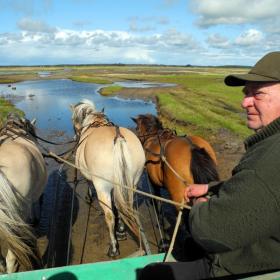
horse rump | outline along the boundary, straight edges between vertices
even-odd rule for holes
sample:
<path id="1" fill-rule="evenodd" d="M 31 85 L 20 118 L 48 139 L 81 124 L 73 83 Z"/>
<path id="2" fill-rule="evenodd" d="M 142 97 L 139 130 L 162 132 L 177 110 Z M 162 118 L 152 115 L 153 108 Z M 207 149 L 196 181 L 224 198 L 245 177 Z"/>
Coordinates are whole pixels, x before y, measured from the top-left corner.
<path id="1" fill-rule="evenodd" d="M 212 181 L 217 181 L 219 180 L 219 176 L 217 171 L 217 167 L 214 161 L 213 160 L 204 148 L 201 148 L 195 145 L 192 149 L 191 167 L 191 171 L 193 175 L 193 177 L 194 183 L 199 184 L 206 184 Z"/>

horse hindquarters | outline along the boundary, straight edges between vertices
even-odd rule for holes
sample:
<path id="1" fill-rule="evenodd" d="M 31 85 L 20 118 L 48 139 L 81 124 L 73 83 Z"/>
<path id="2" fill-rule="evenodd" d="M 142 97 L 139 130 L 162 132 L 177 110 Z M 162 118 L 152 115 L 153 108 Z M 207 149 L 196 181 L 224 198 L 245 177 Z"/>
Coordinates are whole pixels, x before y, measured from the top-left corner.
<path id="1" fill-rule="evenodd" d="M 8 253 L 6 258 L 7 264 L 7 272 L 11 273 L 16 271 L 18 266 L 18 262 L 22 265 L 27 269 L 32 269 L 32 260 L 36 260 L 39 261 L 35 255 L 32 246 L 36 247 L 35 246 L 36 242 L 36 238 L 32 233 L 30 226 L 24 221 L 20 214 L 20 210 L 24 206 L 24 202 L 20 197 L 16 196 L 14 186 L 9 182 L 4 173 L 0 169 L 0 202 L 1 200 L 0 217 L 1 221 L 0 226 L 0 231 L 1 239 L 7 242 L 8 249 Z"/>
<path id="2" fill-rule="evenodd" d="M 197 146 L 196 146 L 192 148 L 191 169 L 193 176 L 194 183 L 201 184 L 206 184 L 212 181 L 217 181 L 219 180 L 219 176 L 217 171 L 216 164 L 205 149 Z"/>
<path id="3" fill-rule="evenodd" d="M 137 223 L 138 225 L 138 217 L 134 209 L 133 210 L 134 194 L 133 189 L 135 189 L 135 185 L 134 185 L 139 178 L 134 178 L 135 176 L 140 177 L 142 172 L 142 168 L 140 166 L 141 172 L 139 174 L 134 174 L 132 163 L 132 155 L 131 155 L 128 147 L 127 142 L 124 138 L 118 137 L 115 142 L 114 145 L 113 163 L 114 169 L 114 180 L 115 184 L 114 189 L 114 199 L 116 207 L 119 212 L 120 216 L 125 223 L 138 238 Z"/>

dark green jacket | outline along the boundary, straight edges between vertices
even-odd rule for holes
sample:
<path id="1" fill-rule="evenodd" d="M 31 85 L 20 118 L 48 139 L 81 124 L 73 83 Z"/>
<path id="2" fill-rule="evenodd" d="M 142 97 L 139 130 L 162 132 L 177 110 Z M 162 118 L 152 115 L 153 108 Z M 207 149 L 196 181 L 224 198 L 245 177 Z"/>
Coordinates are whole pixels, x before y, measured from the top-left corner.
<path id="1" fill-rule="evenodd" d="M 228 180 L 219 184 L 217 192 L 211 196 L 208 202 L 196 204 L 190 211 L 190 229 L 194 238 L 209 254 L 209 258 L 212 269 L 211 273 L 214 277 L 235 274 L 239 274 L 280 269 L 280 118 L 279 118 L 257 133 L 248 138 L 245 142 L 246 152 L 238 165 L 234 168 L 232 177 Z"/>

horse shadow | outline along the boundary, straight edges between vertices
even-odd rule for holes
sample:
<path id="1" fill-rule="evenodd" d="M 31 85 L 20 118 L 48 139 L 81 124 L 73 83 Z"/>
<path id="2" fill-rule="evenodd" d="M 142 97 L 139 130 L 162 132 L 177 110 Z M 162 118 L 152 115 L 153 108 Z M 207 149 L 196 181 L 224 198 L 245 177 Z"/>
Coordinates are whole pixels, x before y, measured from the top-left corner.
<path id="1" fill-rule="evenodd" d="M 56 170 L 52 171 L 48 178 L 48 182 L 41 200 L 41 213 L 39 225 L 37 227 L 37 237 L 46 237 L 48 243 L 42 256 L 42 259 L 44 267 L 55 267 L 68 265 L 73 253 L 71 238 L 71 229 L 77 218 L 79 207 L 79 202 L 76 196 L 72 197 L 74 184 L 69 181 L 69 176 L 66 170 Z"/>

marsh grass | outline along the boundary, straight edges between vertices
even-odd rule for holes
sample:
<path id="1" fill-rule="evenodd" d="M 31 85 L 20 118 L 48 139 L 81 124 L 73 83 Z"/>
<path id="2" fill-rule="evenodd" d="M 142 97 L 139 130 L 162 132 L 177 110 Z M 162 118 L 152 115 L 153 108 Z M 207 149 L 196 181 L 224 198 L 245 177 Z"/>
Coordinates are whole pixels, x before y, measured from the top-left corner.
<path id="1" fill-rule="evenodd" d="M 205 67 L 187 67 L 165 66 L 133 66 L 125 65 L 116 66 L 112 65 L 104 66 L 93 66 L 38 67 L 30 67 L 0 68 L 0 82 L 11 83 L 18 81 L 33 79 L 38 79 L 38 71 L 52 71 L 50 79 L 63 78 L 69 78 L 74 81 L 95 83 L 102 84 L 109 84 L 115 81 L 126 80 L 149 81 L 167 83 L 175 83 L 177 86 L 170 88 L 163 88 L 153 92 L 158 102 L 158 110 L 165 125 L 173 129 L 176 129 L 179 134 L 197 134 L 205 136 L 206 138 L 219 137 L 220 131 L 225 130 L 229 131 L 233 135 L 241 138 L 248 136 L 250 132 L 245 125 L 245 115 L 240 106 L 242 95 L 240 87 L 226 87 L 223 82 L 225 76 L 232 73 L 241 73 L 248 72 L 247 68 Z M 103 95 L 110 95 L 121 91 L 122 87 L 114 85 L 104 87 L 99 93 Z M 5 72 L 14 71 L 18 73 L 14 75 L 4 75 Z M 6 110 L 4 108 L 3 116 Z"/>
<path id="2" fill-rule="evenodd" d="M 10 102 L 2 98 L 0 98 L 0 128 L 1 128 L 7 117 L 7 116 L 10 112 L 14 112 L 19 114 L 19 115 L 23 117 L 24 115 L 24 113 L 20 110 L 14 107 L 14 105 Z"/>
<path id="3" fill-rule="evenodd" d="M 192 74 L 174 75 L 170 75 L 162 77 L 151 76 L 146 78 L 148 79 L 177 84 L 179 87 L 172 89 L 168 89 L 163 93 L 157 95 L 159 106 L 159 111 L 166 119 L 175 120 L 178 125 L 185 123 L 184 128 L 178 128 L 178 131 L 189 133 L 190 128 L 192 132 L 202 134 L 207 138 L 212 135 L 217 136 L 221 128 L 229 130 L 233 134 L 239 137 L 247 137 L 251 132 L 246 126 L 245 119 L 245 115 L 240 105 L 243 96 L 240 87 L 228 87 L 224 85 L 223 80 L 226 75 L 216 74 L 198 73 Z"/>
<path id="4" fill-rule="evenodd" d="M 113 82 L 111 82 L 107 79 L 102 78 L 98 77 L 82 76 L 73 76 L 69 78 L 71 79 L 71 80 L 79 82 L 93 83 L 100 84 L 110 84 Z"/>
<path id="5" fill-rule="evenodd" d="M 108 86 L 100 89 L 99 92 L 101 95 L 105 96 L 109 96 L 119 92 L 124 88 L 122 86 L 114 85 L 110 86 Z"/>

